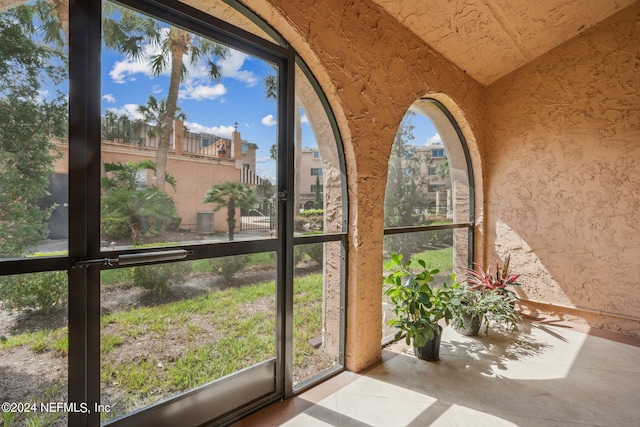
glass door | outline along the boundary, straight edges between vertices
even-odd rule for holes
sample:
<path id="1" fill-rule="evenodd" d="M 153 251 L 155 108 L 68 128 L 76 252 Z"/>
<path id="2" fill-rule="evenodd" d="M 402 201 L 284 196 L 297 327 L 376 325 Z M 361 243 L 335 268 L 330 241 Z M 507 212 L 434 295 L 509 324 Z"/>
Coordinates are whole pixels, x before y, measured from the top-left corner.
<path id="1" fill-rule="evenodd" d="M 100 171 L 100 188 L 99 261 L 100 279 L 100 395 L 101 421 L 122 425 L 153 423 L 197 425 L 226 415 L 240 407 L 284 395 L 283 358 L 285 287 L 285 209 L 286 179 L 283 164 L 286 159 L 286 85 L 282 83 L 287 68 L 283 49 L 277 54 L 236 39 L 195 18 L 202 14 L 190 9 L 170 10 L 139 2 L 116 3 L 102 2 L 100 138 Z M 85 261 L 91 270 L 93 260 Z"/>
<path id="2" fill-rule="evenodd" d="M 0 125 L 0 334 L 0 397 L 3 402 L 23 402 L 1 414 L 6 425 L 98 426 L 189 425 L 227 423 L 246 413 L 311 385 L 343 365 L 345 217 L 343 212 L 344 168 L 335 130 L 309 73 L 277 36 L 236 11 L 232 26 L 215 15 L 231 16 L 226 2 L 212 2 L 207 14 L 178 2 L 131 0 L 50 3 L 44 0 L 14 2 L 0 12 L 0 110 L 6 119 Z M 294 79 L 302 82 L 294 96 Z M 24 410 L 26 402 L 38 412 Z"/>
<path id="3" fill-rule="evenodd" d="M 287 104 L 289 51 L 244 31 L 227 31 L 228 25 L 187 6 L 170 3 L 172 8 L 149 2 L 95 2 L 76 3 L 70 10 L 70 132 L 67 155 L 70 197 L 68 254 L 69 278 L 69 355 L 68 402 L 79 402 L 84 410 L 68 412 L 69 425 L 197 425 L 214 420 L 223 421 L 285 395 L 285 371 L 287 251 L 287 173 Z"/>

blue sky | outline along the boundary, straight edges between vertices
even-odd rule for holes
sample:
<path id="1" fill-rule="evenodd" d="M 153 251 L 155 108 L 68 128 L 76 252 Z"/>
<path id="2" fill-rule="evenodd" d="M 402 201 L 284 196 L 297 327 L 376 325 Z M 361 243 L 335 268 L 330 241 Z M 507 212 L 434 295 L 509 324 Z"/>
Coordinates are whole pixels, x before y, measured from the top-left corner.
<path id="1" fill-rule="evenodd" d="M 216 83 L 206 77 L 206 66 L 204 61 L 194 65 L 185 60 L 188 72 L 180 87 L 178 104 L 187 117 L 185 123 L 190 132 L 207 133 L 229 138 L 237 122 L 243 139 L 258 145 L 256 170 L 258 174 L 275 182 L 275 162 L 269 158 L 269 149 L 276 141 L 276 101 L 266 99 L 264 88 L 264 77 L 274 70 L 268 63 L 232 49 L 224 59 L 216 62 L 222 72 L 222 79 Z M 159 100 L 166 97 L 169 82 L 168 71 L 156 77 L 151 74 L 148 66 L 149 60 L 144 58 L 136 61 L 103 47 L 102 62 L 102 111 L 111 110 L 118 114 L 126 114 L 132 118 L 140 118 L 136 106 L 146 103 L 149 95 L 153 95 Z M 415 140 L 412 144 L 421 145 L 440 140 L 437 131 L 425 116 L 416 115 L 413 120 Z M 317 145 L 309 123 L 303 115 L 303 148 Z M 145 53 L 154 54 L 153 46 L 145 46 Z"/>

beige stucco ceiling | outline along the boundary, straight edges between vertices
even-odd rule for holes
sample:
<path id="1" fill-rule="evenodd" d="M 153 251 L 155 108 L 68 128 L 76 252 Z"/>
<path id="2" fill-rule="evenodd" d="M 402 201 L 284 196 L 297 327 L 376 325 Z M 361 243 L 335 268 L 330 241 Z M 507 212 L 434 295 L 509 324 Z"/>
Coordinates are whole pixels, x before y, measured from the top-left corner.
<path id="1" fill-rule="evenodd" d="M 379 5 L 406 27 L 482 84 L 487 85 L 584 31 L 618 11 L 638 0 L 371 0 Z"/>

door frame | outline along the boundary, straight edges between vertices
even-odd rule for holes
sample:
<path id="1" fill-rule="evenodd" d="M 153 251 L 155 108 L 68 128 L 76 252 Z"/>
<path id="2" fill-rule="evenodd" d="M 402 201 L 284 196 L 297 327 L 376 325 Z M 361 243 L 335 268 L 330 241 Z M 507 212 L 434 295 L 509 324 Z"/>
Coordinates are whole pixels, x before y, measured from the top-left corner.
<path id="1" fill-rule="evenodd" d="M 124 0 L 119 2 L 155 17 L 198 33 L 275 64 L 279 68 L 277 142 L 278 146 L 277 189 L 279 195 L 276 239 L 162 247 L 161 251 L 183 249 L 188 252 L 185 261 L 268 251 L 274 251 L 279 261 L 276 268 L 275 357 L 215 381 L 115 419 L 107 424 L 116 426 L 167 425 L 199 425 L 209 422 L 224 422 L 256 408 L 290 395 L 292 389 L 293 283 L 293 205 L 286 200 L 287 189 L 293 189 L 293 136 L 294 75 L 295 53 L 291 47 L 284 48 L 181 3 L 168 1 Z M 70 5 L 69 172 L 69 225 L 69 255 L 66 263 L 69 273 L 69 402 L 84 402 L 91 408 L 100 403 L 100 271 L 114 268 L 101 260 L 122 256 L 157 252 L 159 248 L 137 249 L 103 252 L 100 247 L 100 199 L 101 139 L 100 130 L 101 90 L 94 77 L 101 75 L 101 0 L 72 1 Z M 69 426 L 100 425 L 100 415 L 97 411 L 69 413 Z"/>

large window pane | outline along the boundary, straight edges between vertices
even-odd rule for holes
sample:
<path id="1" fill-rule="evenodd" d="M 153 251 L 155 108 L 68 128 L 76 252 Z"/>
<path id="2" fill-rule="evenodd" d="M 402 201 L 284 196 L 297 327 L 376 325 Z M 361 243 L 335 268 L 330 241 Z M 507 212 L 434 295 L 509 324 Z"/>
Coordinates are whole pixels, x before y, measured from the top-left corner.
<path id="1" fill-rule="evenodd" d="M 204 384 L 276 356 L 275 336 L 275 274 L 276 258 L 274 253 L 259 253 L 255 254 L 102 271 L 101 364 L 101 403 L 110 407 L 112 411 L 103 414 L 103 420 L 119 416 Z"/>
<path id="2" fill-rule="evenodd" d="M 295 150 L 294 203 L 294 232 L 298 235 L 343 233 L 343 185 L 338 145 L 325 109 L 318 95 L 308 78 L 299 66 L 296 66 Z"/>
<path id="3" fill-rule="evenodd" d="M 383 245 L 383 258 L 388 261 L 393 253 L 401 254 L 406 261 L 423 259 L 430 269 L 438 269 L 439 273 L 435 277 L 435 285 L 466 280 L 466 270 L 470 265 L 471 223 L 473 218 L 471 177 L 464 142 L 459 131 L 441 106 L 431 99 L 420 99 L 413 104 L 403 119 L 397 132 L 390 157 L 385 196 L 385 235 Z M 393 313 L 391 305 L 386 299 L 383 289 L 383 343 L 392 338 L 396 331 L 387 325 Z"/>
<path id="4" fill-rule="evenodd" d="M 426 116 L 409 111 L 405 116 L 396 135 L 389 161 L 389 166 L 385 196 L 385 227 L 403 227 L 451 223 L 453 218 L 452 187 L 447 151 L 434 125 Z"/>
<path id="5" fill-rule="evenodd" d="M 424 260 L 428 269 L 432 270 L 436 269 L 440 271 L 434 277 L 434 285 L 451 284 L 451 277 L 454 272 L 458 281 L 465 279 L 464 270 L 467 260 L 467 252 L 460 254 L 453 246 L 454 235 L 461 231 L 450 230 L 440 230 L 390 235 L 385 236 L 383 242 L 384 247 L 383 268 L 390 261 L 392 252 L 403 254 L 404 260 L 410 261 L 414 266 L 419 268 L 418 260 Z M 393 316 L 393 306 L 385 295 L 383 290 L 383 339 L 392 336 L 398 331 L 394 328 L 389 326 L 388 322 Z M 460 256 L 463 264 L 462 268 L 455 268 L 459 263 Z M 402 251 L 403 247 L 417 249 L 410 251 Z M 384 270 L 383 275 L 389 275 L 390 271 Z M 466 233 L 466 229 L 461 230 Z"/>
<path id="6" fill-rule="evenodd" d="M 57 11 L 49 2 L 39 1 L 26 3 L 0 12 L 0 120 L 0 224 L 0 258 L 7 258 L 47 254 L 67 251 L 68 166 L 64 154 L 68 149 L 67 115 L 68 67 L 66 40 L 58 14 L 66 16 L 66 11 Z"/>
<path id="7" fill-rule="evenodd" d="M 274 196 L 277 183 L 275 161 L 277 106 L 275 99 L 278 70 L 271 64 L 206 37 L 106 1 L 104 8 L 104 37 L 102 91 L 102 156 L 103 162 L 102 233 L 103 247 L 125 247 L 142 244 L 159 245 L 186 242 L 224 242 L 232 240 L 269 239 L 275 236 L 276 213 Z M 133 43 L 137 49 L 127 50 L 130 45 L 122 43 L 140 36 L 144 42 Z M 171 66 L 179 57 L 183 64 Z"/>
<path id="8" fill-rule="evenodd" d="M 293 345 L 294 387 L 340 364 L 341 321 L 342 315 L 340 306 L 341 284 L 341 242 L 296 245 L 294 251 L 296 265 L 294 279 L 294 337 Z"/>
<path id="9" fill-rule="evenodd" d="M 8 276 L 0 277 L 0 378 L 0 401 L 9 407 L 3 406 L 0 412 L 0 420 L 7 426 L 20 425 L 67 426 L 67 411 L 64 407 L 56 406 L 54 402 L 67 403 L 68 330 L 66 305 L 68 284 L 66 272 L 55 271 L 49 272 Z"/>

